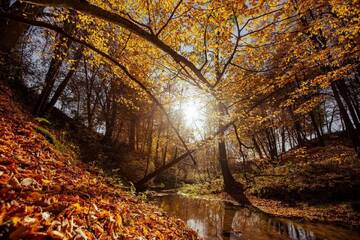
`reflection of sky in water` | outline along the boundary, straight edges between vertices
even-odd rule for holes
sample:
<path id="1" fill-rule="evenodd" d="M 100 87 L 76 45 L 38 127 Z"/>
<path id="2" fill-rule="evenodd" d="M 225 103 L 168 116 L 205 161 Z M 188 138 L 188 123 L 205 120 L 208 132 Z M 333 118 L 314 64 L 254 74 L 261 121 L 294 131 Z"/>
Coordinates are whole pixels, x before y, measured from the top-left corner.
<path id="1" fill-rule="evenodd" d="M 306 231 L 300 226 L 295 227 L 295 225 L 291 223 L 288 223 L 288 233 L 289 237 L 293 240 L 316 240 L 316 237 L 315 237 L 313 232 L 311 231 Z"/>
<path id="2" fill-rule="evenodd" d="M 298 223 L 286 220 L 272 219 L 250 211 L 248 209 L 240 208 L 230 204 L 225 204 L 220 201 L 212 201 L 208 200 L 187 198 L 179 195 L 169 195 L 157 199 L 158 205 L 162 207 L 168 214 L 176 217 L 182 219 L 205 240 L 249 240 L 360 240 L 360 233 L 334 226 L 322 224 Z"/>
<path id="3" fill-rule="evenodd" d="M 190 227 L 198 233 L 200 237 L 206 237 L 205 232 L 205 226 L 203 221 L 196 219 L 197 220 L 193 219 L 188 219 L 186 222 L 189 227 Z"/>

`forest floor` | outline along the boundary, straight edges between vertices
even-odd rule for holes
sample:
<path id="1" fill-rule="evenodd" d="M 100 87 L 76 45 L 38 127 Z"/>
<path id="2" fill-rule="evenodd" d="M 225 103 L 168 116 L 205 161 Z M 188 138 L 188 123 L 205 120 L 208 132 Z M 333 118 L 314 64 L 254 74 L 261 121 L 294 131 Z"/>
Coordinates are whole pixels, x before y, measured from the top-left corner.
<path id="1" fill-rule="evenodd" d="M 279 217 L 285 217 L 294 219 L 318 222 L 325 222 L 360 228 L 360 162 L 352 148 L 339 138 L 334 136 L 327 140 L 326 146 L 309 147 L 305 147 L 292 150 L 280 157 L 279 162 L 275 167 L 264 161 L 260 164 L 260 168 L 253 175 L 248 175 L 247 188 L 246 193 L 253 205 L 266 212 Z M 221 180 L 217 179 L 206 183 L 191 185 L 184 185 L 180 190 L 180 192 L 194 196 L 205 196 L 231 200 L 229 196 L 223 192 Z M 236 178 L 240 181 L 246 183 L 244 176 L 235 174 Z"/>
<path id="2" fill-rule="evenodd" d="M 307 220 L 329 222 L 360 227 L 360 161 L 357 157 L 355 151 L 340 138 L 332 136 L 332 139 L 328 139 L 326 146 L 306 147 L 295 149 L 286 153 L 281 157 L 279 166 L 273 167 L 266 166 L 259 174 L 249 185 L 248 195 L 252 202 L 261 209 L 275 215 L 299 218 L 303 218 Z"/>
<path id="3" fill-rule="evenodd" d="M 72 148 L 57 140 L 56 134 L 38 124 L 45 119 L 34 119 L 17 103 L 13 100 L 14 96 L 11 90 L 0 81 L 0 225 L 0 238 L 13 240 L 20 239 L 162 239 L 198 239 L 196 233 L 185 225 L 182 221 L 169 217 L 156 207 L 146 203 L 129 192 L 122 190 L 122 185 L 115 179 L 105 176 L 102 171 L 93 166 L 77 161 L 77 155 Z"/>

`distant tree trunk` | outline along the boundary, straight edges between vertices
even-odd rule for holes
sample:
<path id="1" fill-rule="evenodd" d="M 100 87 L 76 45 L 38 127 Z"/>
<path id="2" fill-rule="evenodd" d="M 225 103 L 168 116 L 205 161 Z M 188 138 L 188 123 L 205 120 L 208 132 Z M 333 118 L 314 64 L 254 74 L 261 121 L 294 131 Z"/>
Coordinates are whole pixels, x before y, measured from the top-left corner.
<path id="1" fill-rule="evenodd" d="M 162 159 L 162 165 L 165 165 L 166 163 L 167 154 L 168 146 L 168 141 L 167 141 L 165 146 L 163 150 Z"/>
<path id="2" fill-rule="evenodd" d="M 86 60 L 85 58 L 83 59 L 84 65 L 85 82 L 86 102 L 86 107 L 87 125 L 89 129 L 93 129 L 94 125 L 94 118 L 95 110 L 99 102 L 100 98 L 99 94 L 95 91 L 95 99 L 93 99 L 94 90 L 94 86 L 96 75 L 97 70 L 92 72 L 92 74 L 90 78 L 89 77 L 88 65 Z M 109 120 L 111 104 L 111 96 L 113 89 L 110 89 L 109 97 L 107 94 L 106 104 L 105 102 L 106 108 L 107 113 L 105 118 Z M 82 49 L 79 49 L 78 55 L 76 60 L 80 61 L 82 54 Z M 113 88 L 113 86 L 110 87 Z"/>
<path id="3" fill-rule="evenodd" d="M 163 120 L 161 116 L 159 127 L 158 125 L 157 141 L 156 142 L 155 153 L 154 160 L 156 169 L 157 168 L 161 166 L 161 164 L 159 160 L 159 153 L 160 139 L 163 126 Z"/>
<path id="4" fill-rule="evenodd" d="M 348 87 L 347 88 L 351 93 L 350 96 L 351 102 L 353 105 L 357 116 L 360 122 L 360 105 L 359 107 L 360 99 L 359 95 L 360 91 L 360 84 L 359 77 L 355 76 L 355 81 L 349 81 L 350 89 L 353 89 L 350 91 Z M 355 82 L 356 80 L 357 78 L 357 83 Z M 358 82 L 358 86 L 357 84 Z"/>
<path id="5" fill-rule="evenodd" d="M 258 142 L 260 147 L 262 151 L 268 159 L 269 157 L 270 159 L 270 156 L 263 143 L 261 140 L 261 139 L 258 138 Z"/>
<path id="6" fill-rule="evenodd" d="M 129 136 L 129 147 L 131 151 L 134 151 L 135 149 L 135 135 L 137 120 L 135 114 L 132 114 L 131 118 L 130 119 Z"/>
<path id="7" fill-rule="evenodd" d="M 104 141 L 109 143 L 113 143 L 113 134 L 115 127 L 116 118 L 117 112 L 117 107 L 118 105 L 116 100 L 117 98 L 118 86 L 117 86 L 115 81 L 111 81 L 111 84 L 110 91 L 107 98 L 106 103 L 107 109 L 105 118 L 106 128 L 105 132 Z"/>
<path id="8" fill-rule="evenodd" d="M 319 129 L 319 126 L 318 125 L 313 111 L 312 111 L 308 114 L 310 115 L 312 124 L 317 136 L 317 137 L 319 140 L 321 146 L 325 146 L 325 143 L 322 135 Z"/>
<path id="9" fill-rule="evenodd" d="M 339 93 L 336 86 L 334 82 L 332 82 L 331 85 L 332 90 L 334 94 L 335 99 L 338 105 L 340 112 L 340 114 L 344 122 L 346 129 L 346 131 L 348 135 L 352 141 L 353 145 L 358 156 L 360 157 L 360 141 L 359 136 L 355 130 L 351 121 L 345 108 L 339 95 Z"/>
<path id="10" fill-rule="evenodd" d="M 286 135 L 285 128 L 286 127 L 282 127 L 281 132 L 281 151 L 284 153 L 286 150 L 286 145 L 285 147 L 286 142 L 285 133 Z"/>
<path id="11" fill-rule="evenodd" d="M 266 129 L 265 133 L 266 135 L 269 151 L 270 159 L 273 160 L 277 160 L 278 158 L 277 144 L 275 134 L 273 128 L 268 128 L 270 129 Z"/>
<path id="12" fill-rule="evenodd" d="M 151 116 L 151 123 L 149 129 L 149 134 L 147 140 L 147 147 L 148 147 L 146 155 L 147 162 L 145 171 L 144 176 L 144 177 L 148 174 L 149 166 L 151 159 L 152 153 L 153 135 L 153 127 L 154 123 L 153 114 Z"/>
<path id="13" fill-rule="evenodd" d="M 36 103 L 33 113 L 35 114 L 33 115 L 43 115 L 44 106 L 45 106 L 53 88 L 55 81 L 63 61 L 67 53 L 68 47 L 71 41 L 66 41 L 66 45 L 62 47 L 58 47 L 56 48 L 47 73 L 45 79 L 45 84 Z M 63 56 L 60 59 L 56 56 L 59 56 L 59 55 Z"/>
<path id="14" fill-rule="evenodd" d="M 291 149 L 293 148 L 295 144 L 294 143 L 295 139 L 294 141 L 293 131 L 292 129 L 286 128 L 287 133 L 289 141 L 290 149 Z"/>
<path id="15" fill-rule="evenodd" d="M 257 141 L 254 135 L 252 137 L 252 142 L 253 140 L 254 147 L 259 156 L 260 159 L 263 159 L 263 155 L 259 145 L 257 142 Z"/>
<path id="16" fill-rule="evenodd" d="M 304 143 L 305 142 L 305 138 L 301 124 L 298 118 L 294 113 L 294 109 L 290 108 L 292 109 L 288 109 L 288 112 L 290 116 L 293 121 L 293 127 L 295 134 L 297 145 L 301 147 Z"/>
<path id="17" fill-rule="evenodd" d="M 45 113 L 51 109 L 56 103 L 59 98 L 65 89 L 67 85 L 72 78 L 78 66 L 81 59 L 83 50 L 83 46 L 81 46 L 76 52 L 73 60 L 75 61 L 70 65 L 70 69 L 65 77 L 56 90 L 49 103 L 44 110 L 44 114 Z"/>
<path id="18" fill-rule="evenodd" d="M 150 117 L 148 118 L 144 121 L 143 120 L 141 128 L 145 130 L 142 131 L 144 132 L 143 135 L 144 136 L 142 141 L 141 142 L 139 150 L 140 153 L 143 154 L 145 153 L 145 150 L 147 143 L 148 136 L 150 128 Z"/>
<path id="19" fill-rule="evenodd" d="M 142 119 L 137 119 L 136 125 L 135 128 L 135 139 L 134 150 L 137 151 L 139 150 L 139 145 L 141 137 L 141 126 L 143 125 L 143 121 L 140 120 Z"/>
<path id="20" fill-rule="evenodd" d="M 56 44 L 53 56 L 51 60 L 47 74 L 46 74 L 44 86 L 36 103 L 33 112 L 34 115 L 38 115 L 40 116 L 44 114 L 44 110 L 46 106 L 51 93 L 54 86 L 55 81 L 61 66 L 69 51 L 68 51 L 72 42 L 72 40 L 68 38 L 65 38 L 58 34 L 57 37 Z M 64 24 L 64 30 L 67 32 L 71 32 L 74 27 L 74 23 L 66 21 Z"/>
<path id="21" fill-rule="evenodd" d="M 169 133 L 169 125 L 167 122 L 166 127 L 166 138 L 165 147 L 163 149 L 162 161 L 162 165 L 165 165 L 167 157 L 168 148 L 170 136 Z"/>
<path id="22" fill-rule="evenodd" d="M 124 125 L 122 121 L 118 121 L 120 122 L 117 122 L 116 127 L 117 125 L 116 131 L 116 135 L 114 139 L 118 145 L 120 142 L 120 134 L 122 131 L 123 125 Z"/>
<path id="23" fill-rule="evenodd" d="M 350 113 L 350 115 L 352 119 L 358 133 L 359 136 L 360 134 L 360 122 L 357 115 L 354 105 L 352 103 L 350 96 L 350 92 L 349 92 L 345 83 L 344 80 L 340 80 L 336 82 L 335 83 L 335 84 L 337 87 L 340 94 L 344 100 Z"/>
<path id="24" fill-rule="evenodd" d="M 172 158 L 174 158 L 171 160 L 175 160 L 177 157 L 178 149 L 175 145 L 174 153 Z"/>
<path id="25" fill-rule="evenodd" d="M 331 117 L 329 123 L 328 121 L 327 129 L 329 134 L 333 133 L 332 132 L 332 125 L 335 114 L 335 106 L 332 111 Z"/>

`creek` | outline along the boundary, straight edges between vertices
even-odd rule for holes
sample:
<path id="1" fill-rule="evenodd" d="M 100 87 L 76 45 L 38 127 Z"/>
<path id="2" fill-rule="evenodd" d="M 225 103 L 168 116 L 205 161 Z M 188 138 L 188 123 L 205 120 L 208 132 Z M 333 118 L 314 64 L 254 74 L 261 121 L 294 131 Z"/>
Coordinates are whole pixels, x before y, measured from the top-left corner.
<path id="1" fill-rule="evenodd" d="M 251 211 L 250 210 L 225 201 L 194 198 L 176 194 L 170 194 L 153 198 L 152 202 L 157 205 L 165 211 L 171 216 L 182 219 L 190 227 L 198 233 L 201 238 L 208 240 L 216 240 L 220 239 L 225 240 L 273 240 L 277 239 L 292 240 L 360 240 L 360 232 L 332 225 L 316 223 L 298 222 L 285 219 L 271 218 L 265 215 Z"/>

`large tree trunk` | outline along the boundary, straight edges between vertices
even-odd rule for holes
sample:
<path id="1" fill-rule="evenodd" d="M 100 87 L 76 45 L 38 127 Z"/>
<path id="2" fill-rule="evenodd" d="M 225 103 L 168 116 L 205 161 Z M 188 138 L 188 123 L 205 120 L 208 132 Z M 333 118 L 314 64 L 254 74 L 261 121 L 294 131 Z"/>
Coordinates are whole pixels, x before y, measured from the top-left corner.
<path id="1" fill-rule="evenodd" d="M 244 193 L 244 186 L 240 183 L 236 181 L 233 177 L 229 167 L 227 158 L 226 147 L 224 139 L 220 136 L 220 139 L 218 143 L 219 152 L 219 156 L 218 157 L 220 165 L 224 183 L 224 190 L 229 194 L 237 201 L 242 204 L 246 205 L 250 205 L 250 203 Z"/>
<path id="2" fill-rule="evenodd" d="M 224 190 L 229 194 L 237 201 L 242 204 L 247 205 L 251 205 L 244 193 L 244 186 L 240 183 L 236 181 L 233 177 L 228 164 L 228 163 L 225 140 L 225 132 L 224 127 L 220 122 L 219 125 L 219 131 L 218 150 L 219 154 L 218 159 L 220 165 L 224 183 Z M 224 115 L 225 113 L 225 106 L 224 106 L 220 103 L 218 107 L 220 115 Z"/>

